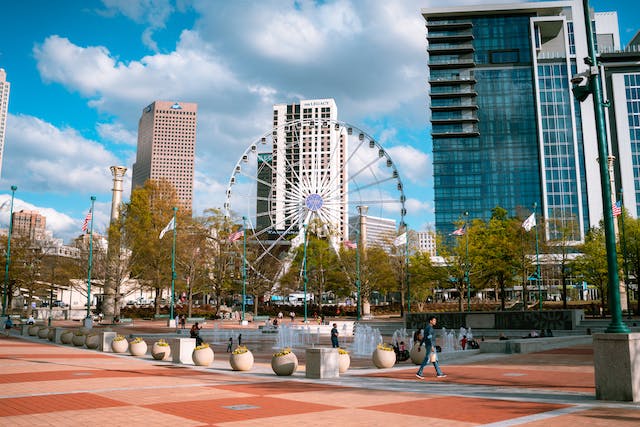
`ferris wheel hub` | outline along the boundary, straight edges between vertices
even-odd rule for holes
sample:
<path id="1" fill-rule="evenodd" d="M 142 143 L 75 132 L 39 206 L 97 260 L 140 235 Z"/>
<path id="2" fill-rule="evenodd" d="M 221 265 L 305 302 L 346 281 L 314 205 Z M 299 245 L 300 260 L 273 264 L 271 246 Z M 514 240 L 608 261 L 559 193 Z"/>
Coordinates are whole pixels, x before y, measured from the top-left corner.
<path id="1" fill-rule="evenodd" d="M 321 209 L 323 205 L 323 198 L 319 194 L 315 193 L 308 195 L 305 200 L 305 204 L 307 208 L 311 211 L 315 212 Z"/>

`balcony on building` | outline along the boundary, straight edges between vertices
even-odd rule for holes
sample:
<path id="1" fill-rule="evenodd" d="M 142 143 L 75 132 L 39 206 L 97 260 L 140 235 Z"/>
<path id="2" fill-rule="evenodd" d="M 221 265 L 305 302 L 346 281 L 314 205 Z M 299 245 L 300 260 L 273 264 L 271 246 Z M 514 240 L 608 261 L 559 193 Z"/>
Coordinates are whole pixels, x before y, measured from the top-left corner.
<path id="1" fill-rule="evenodd" d="M 439 54 L 451 54 L 464 53 L 466 54 L 475 52 L 472 43 L 450 43 L 444 42 L 432 43 L 430 42 L 426 50 L 432 55 Z"/>
<path id="2" fill-rule="evenodd" d="M 477 118 L 474 122 L 462 122 L 458 119 L 456 123 L 449 122 L 442 124 L 433 123 L 432 128 L 432 138 L 449 138 L 472 137 L 476 137 L 480 135 L 479 129 L 477 123 Z"/>
<path id="3" fill-rule="evenodd" d="M 473 25 L 471 20 L 446 20 L 448 19 L 437 20 L 427 19 L 426 26 L 429 32 L 430 33 L 440 31 L 470 30 L 473 26 Z"/>
<path id="4" fill-rule="evenodd" d="M 434 31 L 427 34 L 427 39 L 429 43 L 442 43 L 446 42 L 455 43 L 471 42 L 474 38 L 472 31 L 460 31 L 456 32 L 448 31 Z"/>
<path id="5" fill-rule="evenodd" d="M 471 68 L 475 67 L 474 59 L 470 56 L 466 58 L 451 58 L 441 57 L 434 55 L 429 57 L 429 69 L 440 69 L 463 68 Z"/>

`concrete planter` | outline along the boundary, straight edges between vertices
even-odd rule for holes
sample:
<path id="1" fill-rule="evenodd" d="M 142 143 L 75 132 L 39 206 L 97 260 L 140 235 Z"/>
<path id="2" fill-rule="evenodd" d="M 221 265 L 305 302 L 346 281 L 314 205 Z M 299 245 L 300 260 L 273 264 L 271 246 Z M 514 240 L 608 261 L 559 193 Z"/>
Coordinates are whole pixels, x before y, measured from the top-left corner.
<path id="1" fill-rule="evenodd" d="M 420 365 L 422 362 L 426 354 L 426 352 L 425 348 L 420 348 L 419 344 L 416 344 L 411 348 L 410 353 L 410 357 L 412 362 L 416 365 Z M 419 349 L 420 351 L 417 350 Z"/>
<path id="2" fill-rule="evenodd" d="M 66 344 L 72 344 L 73 337 L 74 335 L 73 331 L 69 330 L 68 330 L 66 331 L 65 331 L 61 334 L 60 339 L 61 343 Z"/>
<path id="3" fill-rule="evenodd" d="M 94 334 L 87 335 L 85 340 L 85 344 L 87 348 L 92 349 L 96 349 L 100 346 L 101 338 L 99 334 L 93 333 Z"/>
<path id="4" fill-rule="evenodd" d="M 296 355 L 292 352 L 287 354 L 278 356 L 273 356 L 271 361 L 271 365 L 272 369 L 276 375 L 281 376 L 288 376 L 293 374 L 297 370 L 298 366 L 298 360 Z"/>
<path id="5" fill-rule="evenodd" d="M 111 345 L 113 353 L 125 353 L 128 349 L 129 344 L 127 340 L 123 338 L 124 339 L 117 340 L 113 340 Z"/>
<path id="6" fill-rule="evenodd" d="M 140 342 L 131 341 L 129 344 L 129 350 L 131 355 L 134 356 L 142 356 L 146 355 L 147 351 L 147 345 L 145 341 L 138 341 Z"/>
<path id="7" fill-rule="evenodd" d="M 38 337 L 42 339 L 47 339 L 49 334 L 49 328 L 47 327 L 41 327 L 38 331 Z"/>
<path id="8" fill-rule="evenodd" d="M 196 366 L 209 366 L 213 362 L 214 358 L 214 354 L 213 350 L 209 347 L 197 349 L 197 348 L 193 350 L 192 357 L 193 361 Z"/>
<path id="9" fill-rule="evenodd" d="M 29 336 L 37 336 L 40 326 L 34 325 L 33 325 L 29 327 L 28 332 Z"/>
<path id="10" fill-rule="evenodd" d="M 76 346 L 80 347 L 85 345 L 86 336 L 84 334 L 78 333 L 80 334 L 74 334 L 72 338 L 72 342 L 74 346 Z"/>
<path id="11" fill-rule="evenodd" d="M 340 374 L 344 373 L 349 369 L 350 365 L 350 357 L 348 353 L 340 354 L 339 352 L 338 357 L 338 362 L 339 372 Z"/>
<path id="12" fill-rule="evenodd" d="M 152 357 L 156 360 L 169 360 L 171 357 L 171 349 L 168 344 L 162 345 L 157 342 L 152 345 L 151 353 Z"/>
<path id="13" fill-rule="evenodd" d="M 376 347 L 372 355 L 372 359 L 373 363 L 376 367 L 381 369 L 384 368 L 390 368 L 394 366 L 396 359 L 396 355 L 394 349 L 388 350 L 384 350 Z"/>
<path id="14" fill-rule="evenodd" d="M 56 332 L 55 328 L 49 328 L 48 331 L 47 337 L 49 341 L 55 341 L 55 338 Z"/>
<path id="15" fill-rule="evenodd" d="M 253 355 L 250 350 L 244 353 L 231 354 L 229 360 L 231 367 L 234 371 L 248 371 L 252 369 L 254 363 L 254 359 Z"/>

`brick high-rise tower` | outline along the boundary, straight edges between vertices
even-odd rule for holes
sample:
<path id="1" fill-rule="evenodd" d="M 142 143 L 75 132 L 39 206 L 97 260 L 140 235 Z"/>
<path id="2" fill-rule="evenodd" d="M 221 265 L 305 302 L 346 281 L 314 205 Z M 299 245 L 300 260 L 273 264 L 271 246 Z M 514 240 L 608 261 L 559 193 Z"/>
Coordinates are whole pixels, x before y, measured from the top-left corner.
<path id="1" fill-rule="evenodd" d="M 137 155 L 132 174 L 132 190 L 143 185 L 149 179 L 158 180 L 164 178 L 173 184 L 176 190 L 179 201 L 183 209 L 192 210 L 192 201 L 196 136 L 197 104 L 191 103 L 160 101 L 155 101 L 144 109 L 139 121 Z"/>

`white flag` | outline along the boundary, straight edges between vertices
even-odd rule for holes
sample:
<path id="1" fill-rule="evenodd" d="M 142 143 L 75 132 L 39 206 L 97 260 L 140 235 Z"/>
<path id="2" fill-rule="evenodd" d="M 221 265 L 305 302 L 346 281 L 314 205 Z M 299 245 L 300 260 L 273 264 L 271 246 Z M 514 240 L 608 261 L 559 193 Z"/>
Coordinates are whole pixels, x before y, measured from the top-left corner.
<path id="1" fill-rule="evenodd" d="M 394 241 L 394 246 L 400 246 L 406 244 L 407 240 L 407 234 L 406 232 L 396 237 Z"/>
<path id="2" fill-rule="evenodd" d="M 534 211 L 522 224 L 522 226 L 527 232 L 531 230 L 536 224 L 535 212 Z"/>
<path id="3" fill-rule="evenodd" d="M 160 233 L 159 238 L 160 239 L 162 239 L 166 232 L 170 231 L 175 229 L 175 217 L 171 219 L 171 220 Z"/>

